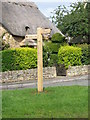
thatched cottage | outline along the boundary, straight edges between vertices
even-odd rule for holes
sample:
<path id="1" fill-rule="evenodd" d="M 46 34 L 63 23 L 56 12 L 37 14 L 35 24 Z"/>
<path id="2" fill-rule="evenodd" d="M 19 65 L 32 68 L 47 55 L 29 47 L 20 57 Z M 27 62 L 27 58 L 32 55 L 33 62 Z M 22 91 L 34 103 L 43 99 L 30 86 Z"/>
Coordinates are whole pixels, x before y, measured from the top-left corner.
<path id="1" fill-rule="evenodd" d="M 12 0 L 4 0 L 2 3 L 1 0 L 0 1 L 0 35 L 2 38 L 4 40 L 10 43 L 10 47 L 19 47 L 23 45 L 20 43 L 26 44 L 24 45 L 28 44 L 30 46 L 36 46 L 36 42 L 33 40 L 25 40 L 25 35 L 30 34 L 36 34 L 37 30 L 38 27 L 47 28 L 48 28 L 52 29 L 51 34 L 51 35 L 58 32 L 62 34 L 63 35 L 55 26 L 51 21 L 42 14 L 34 2 L 22 2 L 22 0 L 14 0 L 12 3 Z"/>

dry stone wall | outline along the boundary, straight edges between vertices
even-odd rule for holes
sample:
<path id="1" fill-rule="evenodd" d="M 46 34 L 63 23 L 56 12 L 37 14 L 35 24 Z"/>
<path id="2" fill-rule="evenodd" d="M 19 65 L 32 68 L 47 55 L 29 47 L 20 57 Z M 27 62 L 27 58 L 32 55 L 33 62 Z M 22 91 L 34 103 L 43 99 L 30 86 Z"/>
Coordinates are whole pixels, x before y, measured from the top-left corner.
<path id="1" fill-rule="evenodd" d="M 27 81 L 32 80 L 36 80 L 37 78 L 37 69 L 29 69 L 27 70 L 21 70 L 13 71 L 1 72 L 0 75 L 0 79 L 1 77 L 0 82 L 1 83 L 14 82 Z M 48 68 L 43 68 L 43 78 L 46 79 L 52 78 L 56 77 L 56 68 L 54 67 L 46 67 Z"/>
<path id="2" fill-rule="evenodd" d="M 33 80 L 37 80 L 37 69 L 29 69 L 27 70 L 20 70 L 14 71 L 0 72 L 0 83 L 4 83 L 15 82 L 26 81 Z M 81 75 L 90 74 L 90 65 L 86 65 L 82 66 L 75 66 L 69 67 L 67 71 L 66 72 L 66 76 L 76 76 Z M 47 68 L 43 68 L 43 77 L 44 79 L 55 78 L 57 76 L 56 67 L 45 67 Z"/>
<path id="3" fill-rule="evenodd" d="M 81 75 L 90 74 L 90 65 L 84 65 L 82 66 L 73 66 L 69 67 L 67 71 L 66 70 L 66 75 L 69 76 L 74 76 Z"/>

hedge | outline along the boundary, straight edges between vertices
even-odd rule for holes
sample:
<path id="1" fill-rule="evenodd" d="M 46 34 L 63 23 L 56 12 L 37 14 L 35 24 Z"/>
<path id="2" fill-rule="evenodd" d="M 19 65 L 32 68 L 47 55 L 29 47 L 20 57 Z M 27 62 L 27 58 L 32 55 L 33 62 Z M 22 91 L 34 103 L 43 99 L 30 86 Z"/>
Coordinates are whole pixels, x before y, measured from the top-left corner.
<path id="1" fill-rule="evenodd" d="M 58 43 L 52 43 L 50 40 L 49 42 L 45 42 L 45 44 L 43 48 L 43 66 L 45 67 L 49 66 L 53 66 L 57 64 L 58 54 L 57 56 L 58 52 L 59 48 L 60 48 L 60 44 Z"/>
<path id="2" fill-rule="evenodd" d="M 51 59 L 50 57 L 52 65 L 52 66 L 56 66 L 58 62 L 58 54 L 51 54 Z"/>
<path id="3" fill-rule="evenodd" d="M 43 66 L 46 67 L 51 66 L 49 67 L 56 66 L 57 65 L 58 59 L 58 55 L 56 54 L 50 54 L 49 58 L 47 54 L 47 53 L 42 54 L 44 55 L 43 62 Z"/>
<path id="4" fill-rule="evenodd" d="M 76 46 L 82 49 L 82 57 L 81 61 L 83 65 L 87 65 L 90 64 L 90 44 L 85 44 L 87 43 L 83 44 L 79 44 Z"/>
<path id="5" fill-rule="evenodd" d="M 63 46 L 61 47 L 60 48 L 58 54 L 58 64 L 63 64 L 64 65 L 66 69 L 70 66 L 82 65 L 80 64 L 82 64 L 81 61 L 82 53 L 81 48 L 70 46 Z"/>
<path id="6" fill-rule="evenodd" d="M 2 51 L 2 71 L 15 70 L 23 70 L 27 69 L 36 68 L 37 66 L 37 50 L 32 48 L 17 48 L 15 49 L 11 49 Z M 0 53 L 1 55 L 1 51 Z"/>
<path id="7" fill-rule="evenodd" d="M 58 51 L 60 47 L 60 43 L 52 43 L 50 40 L 49 42 L 45 42 L 45 44 L 44 48 L 48 49 L 53 53 L 58 53 Z"/>

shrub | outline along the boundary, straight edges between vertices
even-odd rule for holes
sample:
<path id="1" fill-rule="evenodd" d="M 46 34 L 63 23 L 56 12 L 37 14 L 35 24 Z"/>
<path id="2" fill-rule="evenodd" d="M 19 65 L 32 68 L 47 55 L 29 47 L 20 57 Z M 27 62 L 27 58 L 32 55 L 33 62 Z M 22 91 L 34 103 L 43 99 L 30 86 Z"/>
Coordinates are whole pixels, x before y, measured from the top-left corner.
<path id="1" fill-rule="evenodd" d="M 46 67 L 50 66 L 51 67 L 57 65 L 58 59 L 58 55 L 56 54 L 50 54 L 48 58 L 48 54 L 46 53 L 44 53 L 43 66 Z"/>
<path id="2" fill-rule="evenodd" d="M 51 54 L 50 60 L 51 59 L 52 66 L 56 66 L 58 62 L 58 54 Z"/>
<path id="3" fill-rule="evenodd" d="M 61 43 L 65 42 L 65 37 L 63 36 L 59 33 L 55 33 L 55 35 L 54 33 L 51 39 L 52 42 Z"/>
<path id="4" fill-rule="evenodd" d="M 58 52 L 58 51 L 60 47 L 60 46 L 65 45 L 66 45 L 65 38 L 66 37 L 63 37 L 60 33 L 56 33 L 55 35 L 54 33 L 51 39 L 51 41 L 47 42 L 46 41 L 44 47 L 43 52 L 44 50 L 43 55 L 43 59 L 44 67 L 50 66 L 57 65 L 58 57 L 57 58 L 58 54 L 57 56 Z"/>
<path id="5" fill-rule="evenodd" d="M 18 48 L 14 49 L 11 49 L 2 51 L 2 71 L 13 70 L 23 70 L 27 69 L 36 68 L 37 66 L 37 50 L 36 49 L 28 48 Z"/>
<path id="6" fill-rule="evenodd" d="M 60 44 L 58 43 L 52 43 L 50 40 L 49 42 L 45 42 L 45 44 L 44 49 L 46 47 L 48 49 L 53 53 L 58 53 L 59 47 L 60 49 Z"/>
<path id="7" fill-rule="evenodd" d="M 70 66 L 81 65 L 81 61 L 82 53 L 81 48 L 70 46 L 64 46 L 60 47 L 58 54 L 58 64 L 63 64 L 67 70 L 68 66 Z"/>
<path id="8" fill-rule="evenodd" d="M 52 52 L 47 44 L 45 43 L 44 47 L 43 48 L 43 65 L 44 67 L 51 66 L 50 60 L 49 60 L 52 53 Z"/>
<path id="9" fill-rule="evenodd" d="M 50 40 L 50 42 L 45 42 L 45 44 L 43 48 L 43 63 L 44 67 L 56 65 L 57 64 L 57 60 L 58 56 L 57 58 L 58 54 L 57 56 L 58 52 L 59 48 L 60 48 L 60 44 L 54 43 L 53 44 Z"/>
<path id="10" fill-rule="evenodd" d="M 77 45 L 77 46 L 82 49 L 82 57 L 81 61 L 83 65 L 86 65 L 90 64 L 90 43 L 89 45 L 87 44 L 81 44 Z"/>

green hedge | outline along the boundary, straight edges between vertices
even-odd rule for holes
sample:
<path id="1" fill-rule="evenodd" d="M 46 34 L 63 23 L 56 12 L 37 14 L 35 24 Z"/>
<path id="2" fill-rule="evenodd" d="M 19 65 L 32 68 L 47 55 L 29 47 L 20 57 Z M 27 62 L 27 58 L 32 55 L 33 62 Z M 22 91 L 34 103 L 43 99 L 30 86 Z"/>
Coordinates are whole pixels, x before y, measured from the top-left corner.
<path id="1" fill-rule="evenodd" d="M 52 43 L 50 40 L 49 42 L 45 42 L 45 44 L 44 49 L 46 47 L 48 49 L 53 53 L 58 53 L 58 51 L 60 47 L 60 43 Z"/>
<path id="2" fill-rule="evenodd" d="M 58 51 L 60 47 L 60 44 L 58 43 L 52 43 L 50 40 L 49 42 L 45 42 L 45 44 L 43 48 L 43 66 L 45 67 L 49 66 L 53 66 L 57 64 L 57 60 L 58 56 L 57 53 L 58 55 Z"/>
<path id="3" fill-rule="evenodd" d="M 2 51 L 2 71 L 15 70 L 23 70 L 27 69 L 36 68 L 37 66 L 37 50 L 36 49 L 28 48 L 18 48 L 14 49 L 11 49 Z"/>
<path id="4" fill-rule="evenodd" d="M 90 44 L 80 44 L 76 46 L 82 49 L 82 57 L 81 61 L 83 65 L 87 65 L 90 64 Z"/>
<path id="5" fill-rule="evenodd" d="M 58 59 L 58 55 L 56 54 L 50 54 L 48 58 L 48 56 L 47 53 L 42 54 L 44 55 L 43 62 L 43 66 L 46 67 L 51 66 L 49 67 L 56 66 L 57 65 Z"/>
<path id="6" fill-rule="evenodd" d="M 51 61 L 52 65 L 51 63 L 52 66 L 56 66 L 58 62 L 58 54 L 51 54 L 51 58 L 50 56 Z"/>
<path id="7" fill-rule="evenodd" d="M 81 48 L 70 46 L 64 46 L 60 47 L 58 54 L 58 64 L 63 64 L 67 70 L 68 66 L 82 65 L 80 64 L 82 64 L 81 61 L 82 53 Z"/>

